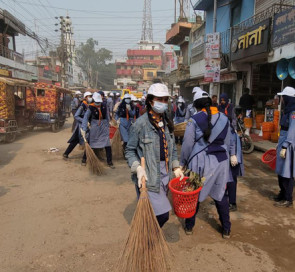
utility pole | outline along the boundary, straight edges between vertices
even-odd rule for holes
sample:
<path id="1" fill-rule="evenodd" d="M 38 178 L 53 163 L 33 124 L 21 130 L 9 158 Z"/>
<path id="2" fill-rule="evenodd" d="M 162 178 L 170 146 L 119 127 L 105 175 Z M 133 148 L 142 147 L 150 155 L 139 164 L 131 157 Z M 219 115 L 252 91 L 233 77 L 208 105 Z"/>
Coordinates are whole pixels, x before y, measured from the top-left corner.
<path id="1" fill-rule="evenodd" d="M 69 16 L 65 17 L 61 16 L 59 17 L 55 17 L 56 19 L 60 19 L 60 29 L 59 29 L 61 33 L 60 38 L 60 45 L 58 49 L 58 53 L 59 59 L 61 63 L 61 84 L 64 88 L 68 87 L 68 62 L 70 57 L 71 59 L 73 55 L 74 45 L 71 39 L 72 33 L 73 35 L 71 24 L 72 24 Z M 56 23 L 55 26 L 58 26 L 58 23 Z M 55 31 L 58 32 L 57 28 Z"/>
<path id="2" fill-rule="evenodd" d="M 214 0 L 214 6 L 213 21 L 213 33 L 217 32 L 216 31 L 217 17 L 217 0 Z"/>

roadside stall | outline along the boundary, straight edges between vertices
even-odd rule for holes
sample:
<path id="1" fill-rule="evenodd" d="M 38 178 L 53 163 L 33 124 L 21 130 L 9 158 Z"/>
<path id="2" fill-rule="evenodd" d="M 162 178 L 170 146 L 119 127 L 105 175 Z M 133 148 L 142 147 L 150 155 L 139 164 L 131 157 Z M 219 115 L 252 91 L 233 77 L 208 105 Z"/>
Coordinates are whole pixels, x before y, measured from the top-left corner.
<path id="1" fill-rule="evenodd" d="M 33 90 L 33 84 L 29 82 L 24 80 L 20 80 L 9 78 L 0 77 L 0 141 L 11 142 L 15 140 L 17 134 L 27 130 L 31 130 L 33 127 L 33 120 L 35 111 L 36 101 Z"/>
<path id="2" fill-rule="evenodd" d="M 35 88 L 34 88 L 36 99 L 36 111 L 34 119 L 34 126 L 50 126 L 53 132 L 57 132 L 65 124 L 67 112 L 66 107 L 66 100 L 65 98 L 67 94 L 71 94 L 70 90 L 53 85 L 49 84 L 41 83 L 35 83 Z"/>

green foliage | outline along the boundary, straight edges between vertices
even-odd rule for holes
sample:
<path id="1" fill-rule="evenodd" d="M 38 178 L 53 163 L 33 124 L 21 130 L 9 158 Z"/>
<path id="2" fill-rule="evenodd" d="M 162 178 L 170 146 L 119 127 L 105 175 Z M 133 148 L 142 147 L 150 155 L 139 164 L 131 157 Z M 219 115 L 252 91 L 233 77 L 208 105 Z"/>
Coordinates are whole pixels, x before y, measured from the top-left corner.
<path id="1" fill-rule="evenodd" d="M 101 87 L 104 89 L 108 89 L 112 88 L 114 79 L 116 75 L 115 63 L 108 63 L 112 60 L 113 56 L 111 51 L 105 48 L 101 48 L 97 50 L 98 42 L 92 38 L 89 38 L 85 44 L 83 43 L 80 45 L 76 52 L 78 66 L 87 74 L 88 80 L 92 88 L 97 88 Z"/>

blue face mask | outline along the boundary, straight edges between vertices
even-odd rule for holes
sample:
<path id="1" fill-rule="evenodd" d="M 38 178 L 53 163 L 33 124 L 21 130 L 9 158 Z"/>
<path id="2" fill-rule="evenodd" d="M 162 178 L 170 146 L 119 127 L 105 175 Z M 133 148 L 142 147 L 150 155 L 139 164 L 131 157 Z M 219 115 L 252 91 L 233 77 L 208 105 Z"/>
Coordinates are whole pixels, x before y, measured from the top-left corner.
<path id="1" fill-rule="evenodd" d="M 161 114 L 165 112 L 168 108 L 168 104 L 156 101 L 154 101 L 154 105 L 152 107 L 153 111 L 155 111 L 157 113 Z"/>

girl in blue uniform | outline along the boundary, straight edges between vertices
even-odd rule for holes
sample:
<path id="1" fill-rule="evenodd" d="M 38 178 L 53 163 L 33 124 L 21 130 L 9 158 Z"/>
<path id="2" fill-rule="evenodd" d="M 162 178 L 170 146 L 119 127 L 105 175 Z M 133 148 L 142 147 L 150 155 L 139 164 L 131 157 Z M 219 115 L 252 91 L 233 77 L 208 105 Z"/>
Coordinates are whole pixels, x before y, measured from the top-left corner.
<path id="1" fill-rule="evenodd" d="M 77 111 L 75 113 L 74 117 L 76 121 L 76 123 L 72 137 L 68 140 L 69 145 L 65 152 L 64 151 L 63 157 L 67 159 L 69 154 L 73 151 L 77 144 L 83 145 L 84 141 L 81 135 L 81 127 L 83 119 L 84 116 L 88 108 L 88 106 L 92 101 L 92 93 L 90 92 L 85 92 L 84 95 L 84 99 L 81 104 Z"/>
<path id="2" fill-rule="evenodd" d="M 186 111 L 185 102 L 183 98 L 181 97 L 179 97 L 177 101 L 177 107 L 175 113 L 174 123 L 177 124 L 181 123 L 185 121 Z M 183 137 L 176 137 L 175 140 L 176 140 L 176 144 L 182 144 Z"/>
<path id="3" fill-rule="evenodd" d="M 162 227 L 168 221 L 171 208 L 170 202 L 167 197 L 169 180 L 171 179 L 174 171 L 175 176 L 182 178 L 183 174 L 179 167 L 179 165 L 173 131 L 173 124 L 168 118 L 166 112 L 168 107 L 169 93 L 166 85 L 159 83 L 155 83 L 149 88 L 146 103 L 147 112 L 140 117 L 131 127 L 130 136 L 126 150 L 126 157 L 132 173 L 132 179 L 136 185 L 137 194 L 139 195 L 139 188 L 141 187 L 142 177 L 146 177 L 146 183 L 150 200 L 160 227 Z M 145 170 L 140 164 L 141 157 L 145 157 Z"/>
<path id="4" fill-rule="evenodd" d="M 112 153 L 109 134 L 109 125 L 108 116 L 107 103 L 103 101 L 101 95 L 98 93 L 94 93 L 93 96 L 94 103 L 90 104 L 89 107 L 84 116 L 82 124 L 82 133 L 85 135 L 88 128 L 88 123 L 90 123 L 89 140 L 89 144 L 93 150 L 97 153 L 98 149 L 105 148 L 107 159 L 107 163 L 110 168 L 114 168 L 112 160 Z M 82 165 L 86 164 L 86 154 L 85 152 L 82 161 Z"/>
<path id="5" fill-rule="evenodd" d="M 134 107 L 131 102 L 131 98 L 130 94 L 125 94 L 123 99 L 117 110 L 116 115 L 116 119 L 117 121 L 118 119 L 120 132 L 123 143 L 123 149 L 125 150 L 129 137 L 129 132 L 134 116 Z"/>
<path id="6" fill-rule="evenodd" d="M 225 192 L 227 183 L 229 180 L 229 151 L 231 135 L 229 120 L 223 113 L 220 113 L 216 107 L 212 107 L 212 101 L 208 94 L 201 90 L 195 93 L 194 98 L 194 105 L 198 112 L 188 121 L 184 137 L 181 153 L 181 164 L 183 168 L 194 172 L 205 178 L 204 184 L 199 196 L 199 202 L 203 202 L 209 195 L 213 198 L 218 212 L 222 227 L 222 234 L 225 239 L 230 237 L 231 224 L 229 214 L 229 207 L 228 198 Z M 192 234 L 193 228 L 195 224 L 195 216 L 185 220 L 185 230 L 188 235 Z"/>
<path id="7" fill-rule="evenodd" d="M 231 127 L 231 139 L 233 148 L 231 149 L 230 174 L 230 178 L 227 184 L 227 191 L 229 199 L 230 211 L 236 211 L 237 209 L 236 199 L 237 189 L 237 176 L 243 176 L 244 170 L 243 159 L 240 139 L 236 131 L 237 127 L 237 123 L 236 116 L 233 104 L 229 103 L 228 95 L 224 93 L 220 95 L 220 103 L 218 106 L 218 110 L 226 115 L 229 119 Z"/>
<path id="8" fill-rule="evenodd" d="M 281 126 L 279 139 L 277 148 L 276 171 L 278 175 L 278 179 L 280 190 L 279 194 L 274 200 L 278 203 L 273 204 L 278 207 L 293 207 L 293 192 L 295 169 L 295 89 L 291 87 L 287 87 L 280 93 L 277 94 L 283 97 L 284 109 L 281 116 L 280 125 Z"/>

